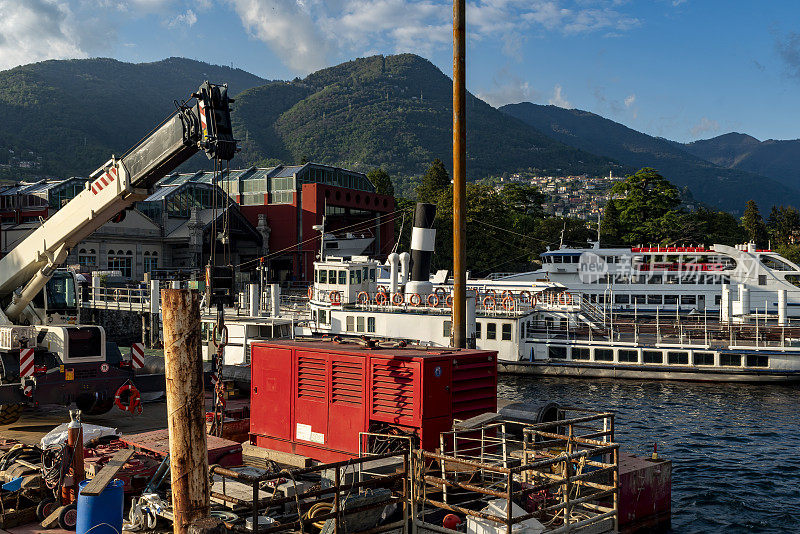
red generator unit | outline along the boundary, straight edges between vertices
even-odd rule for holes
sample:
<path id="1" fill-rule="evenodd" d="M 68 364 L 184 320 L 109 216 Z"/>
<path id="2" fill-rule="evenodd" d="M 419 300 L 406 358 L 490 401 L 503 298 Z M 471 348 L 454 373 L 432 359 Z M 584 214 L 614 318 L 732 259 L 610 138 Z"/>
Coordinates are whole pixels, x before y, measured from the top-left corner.
<path id="1" fill-rule="evenodd" d="M 368 348 L 356 343 L 337 343 L 325 340 L 287 341 L 253 343 L 251 354 L 251 406 L 250 435 L 251 443 L 258 446 L 303 455 L 324 462 L 345 460 L 359 455 L 359 432 L 390 431 L 413 437 L 422 448 L 432 450 L 438 447 L 440 433 L 452 428 L 453 419 L 466 419 L 483 413 L 497 411 L 497 353 L 493 351 L 437 348 Z"/>

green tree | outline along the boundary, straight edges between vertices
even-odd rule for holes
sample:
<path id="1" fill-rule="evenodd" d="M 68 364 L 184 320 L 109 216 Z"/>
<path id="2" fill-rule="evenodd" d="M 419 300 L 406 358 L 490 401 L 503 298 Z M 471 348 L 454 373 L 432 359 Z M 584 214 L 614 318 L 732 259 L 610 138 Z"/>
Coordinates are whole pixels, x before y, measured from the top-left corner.
<path id="1" fill-rule="evenodd" d="M 546 200 L 546 196 L 540 192 L 538 188 L 533 185 L 515 182 L 507 185 L 501 189 L 500 194 L 501 199 L 513 210 L 519 213 L 539 218 L 543 216 L 543 210 L 542 205 Z"/>
<path id="2" fill-rule="evenodd" d="M 437 158 L 432 163 L 422 178 L 422 182 L 417 189 L 417 199 L 421 202 L 429 202 L 436 203 L 441 195 L 449 190 L 451 181 L 449 174 L 442 161 Z"/>
<path id="3" fill-rule="evenodd" d="M 614 199 L 610 199 L 606 204 L 603 212 L 600 229 L 601 236 L 601 240 L 605 241 L 609 244 L 619 244 L 620 238 L 622 231 L 619 209 L 617 208 L 617 204 Z"/>
<path id="4" fill-rule="evenodd" d="M 376 193 L 385 195 L 394 196 L 395 194 L 395 190 L 391 179 L 388 173 L 382 168 L 378 168 L 371 171 L 367 174 L 367 177 L 376 189 Z"/>
<path id="5" fill-rule="evenodd" d="M 753 199 L 747 201 L 745 210 L 742 219 L 742 224 L 750 241 L 754 242 L 758 246 L 762 247 L 766 246 L 768 238 L 767 228 L 760 213 L 757 204 Z"/>
<path id="6" fill-rule="evenodd" d="M 611 194 L 619 211 L 620 228 L 622 232 L 621 239 L 628 243 L 660 242 L 664 237 L 667 223 L 674 222 L 680 202 L 680 194 L 677 188 L 665 179 L 653 168 L 645 167 L 614 185 L 611 190 Z"/>

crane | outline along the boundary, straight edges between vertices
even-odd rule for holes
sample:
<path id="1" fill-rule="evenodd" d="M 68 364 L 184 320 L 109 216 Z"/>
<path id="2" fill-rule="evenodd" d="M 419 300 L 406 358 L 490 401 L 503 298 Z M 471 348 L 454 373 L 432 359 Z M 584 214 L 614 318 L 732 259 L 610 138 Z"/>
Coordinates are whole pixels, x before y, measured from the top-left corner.
<path id="1" fill-rule="evenodd" d="M 2 425 L 17 420 L 23 403 L 64 404 L 75 402 L 84 412 L 103 413 L 113 407 L 115 391 L 132 378 L 132 371 L 125 368 L 117 350 L 116 355 L 106 354 L 105 333 L 101 326 L 53 325 L 48 320 L 46 302 L 43 308 L 36 305 L 37 298 L 73 247 L 138 201 L 145 200 L 154 184 L 200 150 L 211 160 L 228 161 L 235 155 L 238 146 L 232 132 L 228 86 L 206 82 L 185 101 L 176 104 L 176 110 L 121 157 L 113 157 L 90 175 L 84 189 L 0 260 L 0 421 Z"/>

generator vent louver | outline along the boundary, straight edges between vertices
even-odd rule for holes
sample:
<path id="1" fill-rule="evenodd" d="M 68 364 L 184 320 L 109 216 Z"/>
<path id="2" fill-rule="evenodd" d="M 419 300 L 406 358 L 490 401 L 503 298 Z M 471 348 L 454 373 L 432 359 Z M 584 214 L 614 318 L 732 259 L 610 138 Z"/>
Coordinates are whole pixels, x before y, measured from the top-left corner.
<path id="1" fill-rule="evenodd" d="M 362 384 L 364 380 L 361 363 L 354 361 L 346 361 L 334 360 L 332 363 L 332 402 L 336 403 L 338 402 L 356 405 L 362 405 L 363 388 Z"/>
<path id="2" fill-rule="evenodd" d="M 373 415 L 387 416 L 395 418 L 406 417 L 413 417 L 414 411 L 414 369 L 401 364 L 375 362 L 372 371 L 372 409 Z"/>
<path id="3" fill-rule="evenodd" d="M 327 402 L 326 387 L 326 360 L 322 358 L 317 358 L 303 355 L 298 357 L 298 389 L 297 394 L 299 398 L 309 398 L 323 402 Z"/>
<path id="4" fill-rule="evenodd" d="M 494 361 L 472 359 L 466 362 L 459 362 L 453 365 L 452 382 L 452 409 L 454 418 L 463 420 L 495 409 L 497 391 Z"/>

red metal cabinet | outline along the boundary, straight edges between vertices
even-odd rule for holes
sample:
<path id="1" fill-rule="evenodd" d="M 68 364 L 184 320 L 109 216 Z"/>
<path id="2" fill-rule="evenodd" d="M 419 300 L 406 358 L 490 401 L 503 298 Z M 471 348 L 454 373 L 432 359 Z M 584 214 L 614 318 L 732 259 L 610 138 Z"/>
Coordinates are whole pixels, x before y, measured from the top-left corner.
<path id="1" fill-rule="evenodd" d="M 257 434 L 273 436 L 277 438 L 287 440 L 292 438 L 292 406 L 293 376 L 293 352 L 291 348 L 274 348 L 266 358 L 260 358 L 258 364 L 251 367 L 251 396 L 250 431 Z"/>

